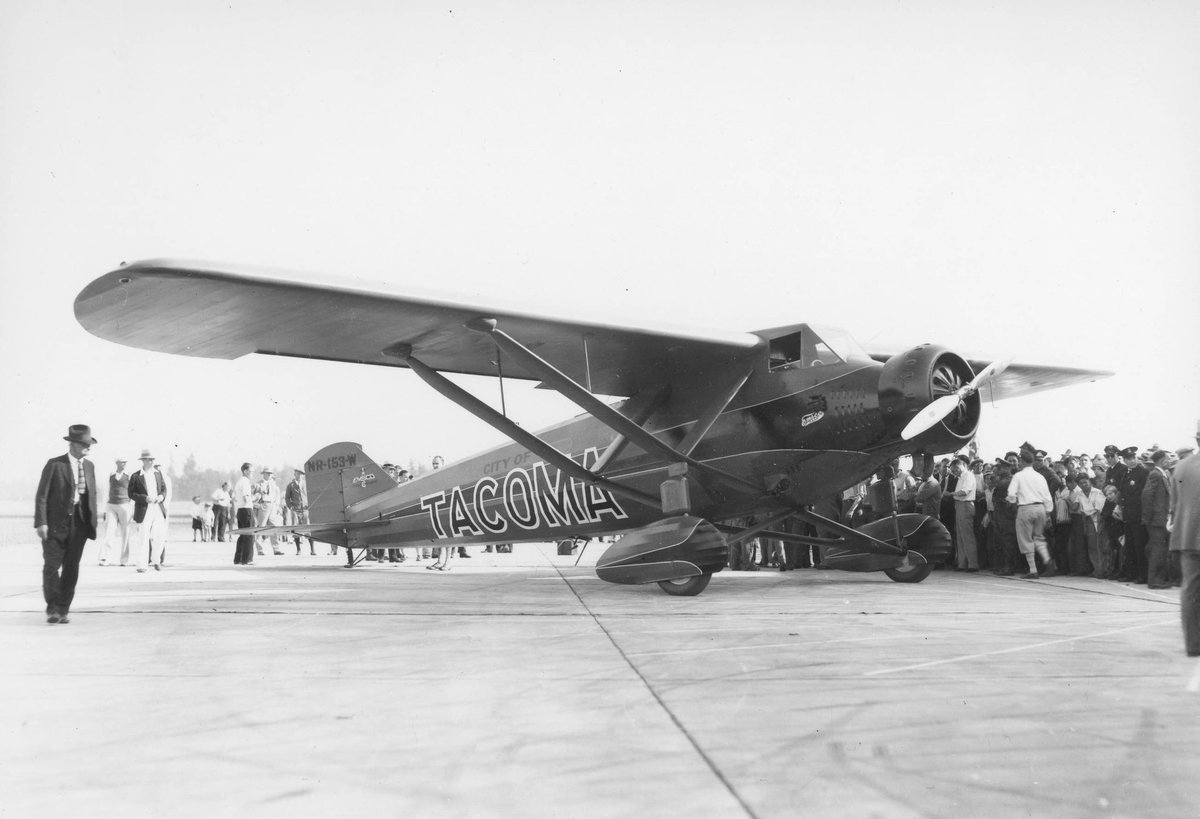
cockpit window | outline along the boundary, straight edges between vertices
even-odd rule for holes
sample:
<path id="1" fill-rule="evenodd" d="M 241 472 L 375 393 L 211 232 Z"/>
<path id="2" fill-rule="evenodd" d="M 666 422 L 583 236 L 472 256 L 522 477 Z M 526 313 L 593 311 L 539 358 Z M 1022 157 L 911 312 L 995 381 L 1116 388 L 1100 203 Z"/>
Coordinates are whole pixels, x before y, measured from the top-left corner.
<path id="1" fill-rule="evenodd" d="M 869 359 L 867 355 L 853 338 L 845 331 L 835 328 L 821 328 L 820 333 L 814 327 L 805 327 L 799 331 L 770 340 L 769 350 L 770 369 L 774 370 L 784 366 L 815 367 L 839 364 L 854 358 Z"/>
<path id="2" fill-rule="evenodd" d="M 840 328 L 824 326 L 811 326 L 810 330 L 816 333 L 827 347 L 836 353 L 841 361 L 848 361 L 859 360 L 870 361 L 870 357 L 854 338 L 846 331 Z"/>

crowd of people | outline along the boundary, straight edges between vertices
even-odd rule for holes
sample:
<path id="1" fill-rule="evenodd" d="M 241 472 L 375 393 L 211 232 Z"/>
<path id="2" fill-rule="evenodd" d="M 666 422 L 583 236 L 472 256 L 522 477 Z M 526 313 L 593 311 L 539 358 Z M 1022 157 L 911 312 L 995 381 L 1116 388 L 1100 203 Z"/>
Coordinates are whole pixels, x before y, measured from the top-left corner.
<path id="1" fill-rule="evenodd" d="M 144 450 L 140 457 L 142 469 L 132 473 L 126 471 L 127 460 L 119 456 L 108 478 L 107 506 L 103 519 L 103 532 L 99 537 L 99 565 L 136 566 L 138 571 L 163 570 L 169 506 L 172 496 L 171 476 L 162 470 L 150 450 Z M 226 480 L 205 499 L 195 494 L 191 499 L 191 525 L 193 542 L 229 542 L 235 529 L 307 525 L 309 504 L 304 470 L 295 468 L 292 479 L 281 492 L 271 467 L 262 467 L 256 480 L 252 477 L 253 464 L 243 463 L 240 477 L 232 485 Z M 263 557 L 269 547 L 273 555 L 284 555 L 288 537 L 280 534 L 241 535 L 237 539 L 233 562 L 237 565 L 254 565 L 254 557 Z M 448 571 L 450 557 L 471 558 L 466 547 L 444 548 L 415 548 L 415 561 L 433 560 L 427 568 Z M 405 563 L 408 559 L 403 548 L 369 549 L 363 559 L 375 562 Z M 404 467 L 387 462 L 381 467 L 396 483 L 405 483 L 415 477 Z M 290 535 L 299 556 L 306 539 L 310 556 L 318 554 L 313 539 L 297 533 Z M 485 551 L 510 551 L 510 545 L 486 546 Z M 444 463 L 442 456 L 434 456 L 431 467 L 437 471 Z M 338 555 L 338 547 L 331 543 L 329 554 Z M 348 555 L 347 566 L 355 565 Z"/>
<path id="2" fill-rule="evenodd" d="M 892 514 L 918 512 L 941 520 L 951 536 L 952 550 L 948 559 L 934 568 L 973 573 L 982 571 L 1030 580 L 1060 575 L 1084 576 L 1146 585 L 1153 590 L 1181 585 L 1179 557 L 1170 555 L 1167 525 L 1172 475 L 1178 462 L 1194 453 L 1193 446 L 1170 451 L 1154 446 L 1140 453 L 1138 447 L 1108 446 L 1096 456 L 1066 452 L 1056 458 L 1027 442 L 990 462 L 968 453 L 916 463 L 910 471 L 896 462 L 843 493 L 841 507 L 825 514 L 856 526 Z M 822 566 L 819 546 L 796 546 L 760 536 L 731 549 L 729 566 L 735 570 L 788 569 Z"/>

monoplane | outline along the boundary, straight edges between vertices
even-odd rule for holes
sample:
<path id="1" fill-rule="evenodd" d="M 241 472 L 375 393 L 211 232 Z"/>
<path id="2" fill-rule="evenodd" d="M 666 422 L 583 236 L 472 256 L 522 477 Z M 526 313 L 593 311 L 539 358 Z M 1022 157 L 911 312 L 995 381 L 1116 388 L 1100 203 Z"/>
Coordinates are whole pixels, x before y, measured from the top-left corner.
<path id="1" fill-rule="evenodd" d="M 897 582 L 920 582 L 951 550 L 951 537 L 939 521 L 919 514 L 892 514 L 856 527 L 839 520 L 838 495 L 899 457 L 956 451 L 972 440 L 980 420 L 983 394 L 995 401 L 1112 375 L 1101 371 L 967 359 L 943 346 L 925 343 L 899 352 L 867 352 L 844 330 L 804 323 L 744 333 L 687 330 L 566 319 L 459 301 L 417 297 L 386 288 L 206 264 L 152 260 L 122 266 L 87 285 L 74 301 L 77 319 L 89 332 L 115 343 L 179 355 L 234 359 L 251 353 L 408 368 L 430 387 L 510 438 L 510 443 L 398 485 L 353 442 L 331 443 L 306 460 L 310 523 L 288 529 L 361 553 L 370 548 L 553 540 L 621 534 L 596 562 L 599 578 L 621 584 L 655 583 L 673 595 L 697 595 L 727 563 L 728 547 L 757 536 L 821 546 L 824 566 L 851 571 L 882 571 Z M 446 372 L 537 382 L 578 404 L 583 414 L 535 434 L 445 376 Z"/>

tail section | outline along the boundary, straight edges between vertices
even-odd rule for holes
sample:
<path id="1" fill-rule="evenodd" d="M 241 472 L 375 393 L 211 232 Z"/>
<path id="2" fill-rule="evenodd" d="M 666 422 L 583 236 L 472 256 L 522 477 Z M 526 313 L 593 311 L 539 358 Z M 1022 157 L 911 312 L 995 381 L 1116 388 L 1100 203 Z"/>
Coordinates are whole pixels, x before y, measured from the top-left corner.
<path id="1" fill-rule="evenodd" d="M 396 482 L 378 465 L 365 454 L 358 443 L 341 442 L 325 446 L 306 461 L 305 468 L 310 524 L 349 522 L 347 507 L 396 486 Z"/>

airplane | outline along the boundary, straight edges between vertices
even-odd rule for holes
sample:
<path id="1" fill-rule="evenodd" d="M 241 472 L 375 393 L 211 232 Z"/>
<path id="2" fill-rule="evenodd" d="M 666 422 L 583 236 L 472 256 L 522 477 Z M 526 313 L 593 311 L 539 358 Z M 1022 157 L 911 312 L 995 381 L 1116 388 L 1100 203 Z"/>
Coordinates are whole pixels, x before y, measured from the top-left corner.
<path id="1" fill-rule="evenodd" d="M 77 321 L 94 336 L 128 346 L 179 355 L 232 359 L 255 353 L 409 369 L 434 390 L 510 438 L 510 443 L 398 484 L 353 442 L 331 443 L 306 460 L 310 523 L 271 530 L 298 533 L 347 549 L 350 565 L 374 548 L 547 541 L 620 535 L 596 561 L 597 576 L 615 584 L 655 584 L 672 596 L 696 596 L 727 563 L 729 547 L 758 536 L 820 547 L 826 568 L 883 573 L 896 582 L 920 583 L 952 550 L 948 530 L 933 517 L 894 512 L 855 527 L 839 520 L 839 494 L 899 458 L 956 451 L 972 440 L 980 420 L 983 394 L 995 401 L 1107 377 L 1112 372 L 968 359 L 942 346 L 924 343 L 902 351 L 867 352 L 844 330 L 804 323 L 742 333 L 572 320 L 456 300 L 419 297 L 392 288 L 274 271 L 160 259 L 125 264 L 88 284 L 73 302 Z M 447 377 L 446 373 L 535 381 L 573 401 L 583 414 L 533 434 Z"/>

